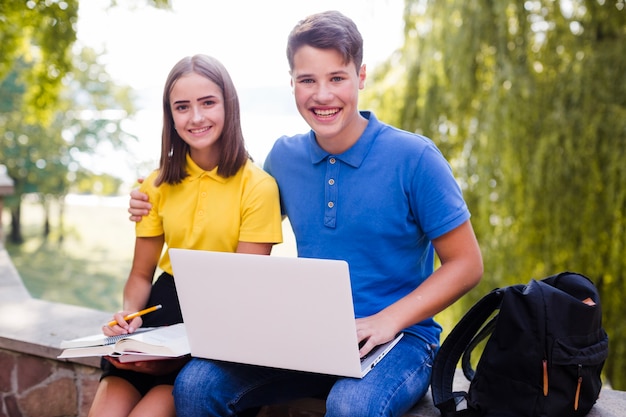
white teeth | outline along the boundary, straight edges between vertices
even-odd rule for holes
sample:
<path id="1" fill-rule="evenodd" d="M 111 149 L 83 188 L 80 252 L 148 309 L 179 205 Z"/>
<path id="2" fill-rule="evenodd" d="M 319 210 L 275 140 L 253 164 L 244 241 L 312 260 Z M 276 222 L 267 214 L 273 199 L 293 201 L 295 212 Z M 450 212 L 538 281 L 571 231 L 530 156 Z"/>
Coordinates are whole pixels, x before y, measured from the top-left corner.
<path id="1" fill-rule="evenodd" d="M 337 109 L 331 109 L 327 110 L 314 110 L 314 113 L 319 116 L 331 116 L 335 114 L 340 110 Z"/>
<path id="2" fill-rule="evenodd" d="M 190 132 L 194 134 L 201 133 L 206 131 L 210 129 L 207 127 L 199 129 L 190 129 Z"/>

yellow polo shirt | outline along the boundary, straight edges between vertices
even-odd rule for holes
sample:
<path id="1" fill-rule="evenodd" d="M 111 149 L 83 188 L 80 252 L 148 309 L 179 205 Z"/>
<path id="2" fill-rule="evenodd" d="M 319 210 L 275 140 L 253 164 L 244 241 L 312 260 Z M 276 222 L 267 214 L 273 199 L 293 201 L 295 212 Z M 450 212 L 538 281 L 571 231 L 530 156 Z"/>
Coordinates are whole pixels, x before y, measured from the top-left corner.
<path id="1" fill-rule="evenodd" d="M 152 206 L 151 212 L 136 224 L 136 237 L 152 237 L 164 234 L 166 247 L 231 252 L 235 252 L 239 241 L 265 243 L 282 243 L 281 215 L 278 188 L 274 178 L 250 161 L 235 175 L 229 178 L 223 178 L 217 174 L 217 168 L 211 171 L 205 171 L 198 167 L 188 155 L 186 168 L 189 174 L 181 183 L 174 185 L 164 183 L 156 188 L 154 184 L 158 171 L 152 172 L 139 189 L 148 195 Z M 168 252 L 164 251 L 158 265 L 163 271 L 173 274 Z"/>

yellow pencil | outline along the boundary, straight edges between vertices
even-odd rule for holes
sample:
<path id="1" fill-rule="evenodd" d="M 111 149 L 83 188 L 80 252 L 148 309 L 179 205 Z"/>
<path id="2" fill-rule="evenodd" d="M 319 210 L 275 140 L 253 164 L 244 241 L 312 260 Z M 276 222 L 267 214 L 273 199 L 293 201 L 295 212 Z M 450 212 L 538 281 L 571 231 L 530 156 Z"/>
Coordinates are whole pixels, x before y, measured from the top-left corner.
<path id="1" fill-rule="evenodd" d="M 159 304 L 131 314 L 125 316 L 124 319 L 126 321 L 132 320 L 133 318 L 145 315 L 146 314 L 157 310 L 163 307 Z M 109 328 L 117 324 L 117 321 L 113 320 L 108 323 Z"/>

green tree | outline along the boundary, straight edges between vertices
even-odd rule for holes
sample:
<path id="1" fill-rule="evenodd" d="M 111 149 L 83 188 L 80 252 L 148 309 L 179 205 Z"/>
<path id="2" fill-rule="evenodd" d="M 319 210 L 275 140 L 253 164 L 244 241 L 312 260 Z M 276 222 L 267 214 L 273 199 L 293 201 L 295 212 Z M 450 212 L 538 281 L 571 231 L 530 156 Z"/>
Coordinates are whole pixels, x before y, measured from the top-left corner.
<path id="1" fill-rule="evenodd" d="M 8 167 L 9 174 L 16 182 L 16 195 L 6 203 L 11 209 L 11 228 L 9 239 L 14 242 L 22 241 L 20 222 L 20 207 L 21 195 L 37 191 L 45 208 L 50 199 L 61 198 L 66 194 L 78 171 L 85 169 L 77 162 L 81 153 L 94 152 L 103 140 L 120 147 L 128 136 L 122 131 L 120 115 L 110 118 L 111 109 L 130 115 L 132 107 L 129 89 L 113 84 L 103 67 L 97 63 L 96 52 L 85 49 L 76 57 L 72 49 L 76 39 L 75 27 L 79 0 L 56 0 L 50 1 L 32 0 L 18 1 L 0 2 L 0 43 L 2 50 L 0 57 L 0 162 Z M 162 8 L 169 8 L 169 0 L 145 0 L 148 4 Z M 118 2 L 111 0 L 111 8 Z"/>
<path id="2" fill-rule="evenodd" d="M 71 48 L 76 39 L 75 27 L 78 10 L 78 0 L 45 1 L 32 0 L 28 1 L 11 0 L 0 3 L 0 45 L 2 45 L 2 53 L 0 59 L 0 79 L 4 79 L 9 74 L 14 73 L 14 62 L 27 62 L 27 70 L 17 74 L 25 87 L 24 96 L 23 119 L 30 121 L 46 122 L 51 119 L 58 95 L 62 87 L 62 78 L 71 70 L 72 64 Z"/>
<path id="3" fill-rule="evenodd" d="M 24 97 L 23 117 L 26 122 L 44 124 L 51 121 L 58 97 L 63 87 L 62 81 L 66 74 L 72 71 L 72 47 L 77 39 L 75 29 L 78 16 L 79 0 L 7 0 L 0 2 L 0 81 L 14 71 L 14 62 L 23 61 L 28 63 L 28 69 L 19 73 L 20 82 L 25 86 Z M 146 3 L 158 8 L 170 9 L 170 0 L 142 0 Z M 110 0 L 111 7 L 117 6 L 118 0 Z"/>
<path id="4" fill-rule="evenodd" d="M 463 301 L 465 308 L 492 287 L 524 282 L 563 270 L 582 272 L 592 278 L 601 291 L 605 325 L 611 339 L 611 351 L 604 372 L 615 388 L 626 389 L 626 334 L 622 318 L 626 310 L 621 298 L 625 293 L 626 281 L 621 273 L 626 267 L 626 125 L 626 6 L 623 0 L 560 0 L 504 1 L 482 0 L 463 1 L 407 0 L 405 10 L 405 45 L 391 57 L 386 68 L 374 75 L 374 85 L 382 85 L 383 93 L 370 92 L 364 98 L 386 121 L 431 136 L 450 160 L 466 195 L 485 260 L 485 277 L 480 287 Z"/>
<path id="5" fill-rule="evenodd" d="M 21 200 L 22 195 L 37 192 L 48 216 L 49 201 L 56 200 L 62 201 L 80 172 L 84 175 L 88 170 L 80 165 L 80 155 L 97 151 L 99 145 L 105 142 L 121 149 L 132 137 L 122 129 L 123 119 L 135 113 L 130 88 L 116 85 L 106 73 L 104 67 L 97 62 L 95 51 L 85 48 L 75 59 L 75 70 L 64 77 L 64 89 L 60 92 L 50 124 L 25 123 L 19 111 L 3 111 L 0 115 L 0 123 L 4 128 L 4 134 L 0 141 L 9 175 L 15 182 L 15 194 L 6 205 L 12 209 L 10 240 L 16 243 L 22 240 L 20 224 Z M 25 91 L 25 86 L 13 83 L 19 77 L 11 75 L 5 81 L 7 88 L 1 88 L 0 101 L 9 104 L 9 108 L 19 109 L 25 97 L 19 93 Z M 44 233 L 49 232 L 47 217 L 44 221 Z M 18 65 L 14 71 L 18 72 L 23 68 Z M 4 90 L 8 92 L 5 98 Z"/>

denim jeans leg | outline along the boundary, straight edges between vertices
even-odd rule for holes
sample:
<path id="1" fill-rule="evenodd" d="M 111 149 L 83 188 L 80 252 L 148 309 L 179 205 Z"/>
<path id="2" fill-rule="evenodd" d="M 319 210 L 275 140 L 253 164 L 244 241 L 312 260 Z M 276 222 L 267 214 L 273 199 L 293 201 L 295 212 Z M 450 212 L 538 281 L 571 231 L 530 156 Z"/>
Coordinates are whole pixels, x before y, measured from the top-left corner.
<path id="1" fill-rule="evenodd" d="M 425 395 L 429 387 L 435 348 L 416 336 L 405 334 L 398 344 L 387 355 L 383 360 L 362 379 L 344 378 L 339 380 L 333 387 L 328 396 L 326 417 L 367 417 L 400 416 L 404 414 Z"/>
<path id="2" fill-rule="evenodd" d="M 236 416 L 241 412 L 250 408 L 284 401 L 295 398 L 326 394 L 335 381 L 336 377 L 240 364 L 193 358 L 179 373 L 174 386 L 174 397 L 177 415 L 188 417 L 212 416 L 219 417 Z"/>

